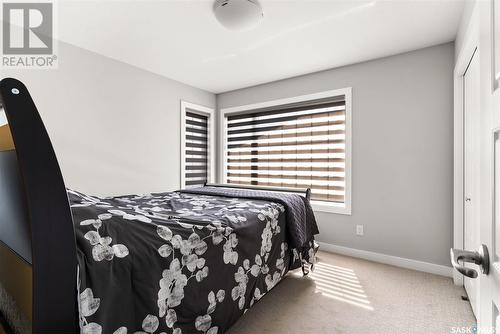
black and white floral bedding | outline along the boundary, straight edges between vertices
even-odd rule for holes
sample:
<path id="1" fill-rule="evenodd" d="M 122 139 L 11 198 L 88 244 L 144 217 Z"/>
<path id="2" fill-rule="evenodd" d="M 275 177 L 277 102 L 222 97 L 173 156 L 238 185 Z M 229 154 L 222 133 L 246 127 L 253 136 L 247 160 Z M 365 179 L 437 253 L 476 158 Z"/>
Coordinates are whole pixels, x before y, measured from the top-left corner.
<path id="1" fill-rule="evenodd" d="M 250 307 L 278 283 L 288 271 L 314 259 L 314 239 L 308 241 L 309 248 L 300 252 L 289 247 L 285 231 L 286 227 L 285 207 L 281 203 L 245 198 L 235 198 L 176 192 L 108 198 L 99 198 L 68 190 L 74 220 L 78 255 L 79 283 L 79 309 L 81 333 L 176 333 L 223 333 Z"/>
<path id="2" fill-rule="evenodd" d="M 315 235 L 319 233 L 316 222 L 310 202 L 305 198 L 296 194 L 279 192 L 273 192 L 260 190 L 251 190 L 243 188 L 229 188 L 225 187 L 203 186 L 205 187 L 191 188 L 179 191 L 185 193 L 220 196 L 236 198 L 241 198 L 270 201 L 279 203 L 285 206 L 286 218 L 286 235 L 289 245 L 299 250 L 307 250 L 309 241 L 313 239 Z"/>

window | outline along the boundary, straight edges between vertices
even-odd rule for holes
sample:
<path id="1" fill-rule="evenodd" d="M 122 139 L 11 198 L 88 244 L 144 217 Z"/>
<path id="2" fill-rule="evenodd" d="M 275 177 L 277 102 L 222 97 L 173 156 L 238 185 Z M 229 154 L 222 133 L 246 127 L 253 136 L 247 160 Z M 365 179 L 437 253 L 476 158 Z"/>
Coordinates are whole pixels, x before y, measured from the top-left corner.
<path id="1" fill-rule="evenodd" d="M 222 110 L 223 134 L 223 164 L 222 181 L 228 183 L 235 184 L 293 188 L 311 188 L 311 200 L 316 210 L 350 214 L 350 144 L 351 138 L 350 127 L 351 89 L 343 89 L 299 97 Z"/>
<path id="2" fill-rule="evenodd" d="M 213 109 L 183 101 L 181 103 L 181 188 L 200 186 L 207 182 L 213 182 L 214 174 L 214 134 Z"/>

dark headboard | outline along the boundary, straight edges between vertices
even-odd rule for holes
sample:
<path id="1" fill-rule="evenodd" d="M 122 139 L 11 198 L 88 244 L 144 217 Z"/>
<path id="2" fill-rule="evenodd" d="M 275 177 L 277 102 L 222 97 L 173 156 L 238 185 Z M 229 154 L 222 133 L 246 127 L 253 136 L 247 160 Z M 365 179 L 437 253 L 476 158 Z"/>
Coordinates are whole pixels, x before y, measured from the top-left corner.
<path id="1" fill-rule="evenodd" d="M 15 79 L 9 78 L 0 81 L 0 102 L 9 124 L 0 124 L 0 150 L 0 200 L 5 204 L 0 206 L 0 242 L 32 268 L 32 327 L 34 333 L 77 333 L 78 323 L 76 293 L 77 285 L 76 262 L 76 246 L 71 212 L 64 182 L 51 142 L 33 100 L 24 84 Z"/>

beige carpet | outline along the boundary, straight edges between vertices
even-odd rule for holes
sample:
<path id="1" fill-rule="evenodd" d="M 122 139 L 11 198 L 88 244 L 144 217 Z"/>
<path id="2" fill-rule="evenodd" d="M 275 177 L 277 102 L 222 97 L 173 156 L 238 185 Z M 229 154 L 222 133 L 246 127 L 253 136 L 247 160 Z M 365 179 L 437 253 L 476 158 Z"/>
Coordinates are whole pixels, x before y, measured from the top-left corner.
<path id="1" fill-rule="evenodd" d="M 230 330 L 229 334 L 284 333 L 428 333 L 436 334 L 451 333 L 452 327 L 475 326 L 475 320 L 469 303 L 461 300 L 461 295 L 465 295 L 463 288 L 453 285 L 451 278 L 443 277 L 372 262 L 324 252 L 318 254 L 319 262 L 314 273 L 304 279 L 299 272 L 291 273 L 276 287 L 243 316 Z"/>

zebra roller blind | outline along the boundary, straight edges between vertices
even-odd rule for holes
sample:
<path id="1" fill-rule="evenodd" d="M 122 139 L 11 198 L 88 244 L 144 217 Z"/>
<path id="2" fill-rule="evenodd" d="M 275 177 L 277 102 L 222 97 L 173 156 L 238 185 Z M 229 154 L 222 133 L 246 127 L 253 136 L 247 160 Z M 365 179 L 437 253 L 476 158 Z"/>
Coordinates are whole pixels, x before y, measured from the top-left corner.
<path id="1" fill-rule="evenodd" d="M 186 112 L 185 147 L 185 186 L 196 186 L 203 185 L 208 179 L 209 168 L 208 149 L 208 130 L 209 120 L 207 116 L 193 112 L 188 109 Z"/>
<path id="2" fill-rule="evenodd" d="M 332 99 L 308 102 L 298 105 L 278 106 L 271 109 L 255 111 L 250 113 L 227 115 L 227 148 L 226 182 L 234 184 L 254 185 L 295 188 L 311 188 L 311 200 L 344 203 L 345 199 L 346 140 L 345 136 L 346 124 L 346 106 L 344 95 Z"/>

